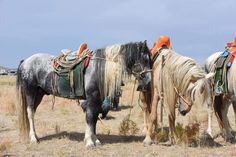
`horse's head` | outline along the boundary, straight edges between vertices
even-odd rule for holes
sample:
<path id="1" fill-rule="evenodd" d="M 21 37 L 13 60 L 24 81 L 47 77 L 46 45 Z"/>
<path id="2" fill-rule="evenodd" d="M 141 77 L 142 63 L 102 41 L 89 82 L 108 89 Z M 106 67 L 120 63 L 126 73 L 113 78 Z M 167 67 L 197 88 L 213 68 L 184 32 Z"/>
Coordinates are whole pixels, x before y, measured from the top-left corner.
<path id="1" fill-rule="evenodd" d="M 127 72 L 130 74 L 133 74 L 136 79 L 137 79 L 139 83 L 138 88 L 139 91 L 144 91 L 148 88 L 147 87 L 151 80 L 151 67 L 150 52 L 147 46 L 146 41 L 142 42 L 130 43 L 122 46 L 125 46 L 123 47 L 126 51 L 125 58 Z"/>
<path id="2" fill-rule="evenodd" d="M 199 107 L 204 107 L 211 106 L 213 103 L 213 82 L 212 84 L 213 80 L 214 73 L 208 73 L 210 74 L 206 74 L 204 78 L 200 79 L 195 82 L 191 82 L 188 87 L 187 90 L 186 94 L 184 95 L 179 96 L 179 102 L 178 109 L 181 114 L 181 115 L 185 115 L 190 111 L 192 106 L 195 105 L 202 105 Z"/>

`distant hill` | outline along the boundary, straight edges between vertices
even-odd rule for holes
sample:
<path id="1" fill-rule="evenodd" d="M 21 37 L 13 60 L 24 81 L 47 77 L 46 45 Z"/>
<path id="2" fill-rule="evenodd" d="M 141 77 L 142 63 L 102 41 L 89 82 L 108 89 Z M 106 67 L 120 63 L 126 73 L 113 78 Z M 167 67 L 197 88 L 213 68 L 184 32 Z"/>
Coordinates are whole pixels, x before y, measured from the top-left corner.
<path id="1" fill-rule="evenodd" d="M 0 66 L 0 69 L 3 70 L 10 70 L 10 68 L 5 68 L 7 67 Z"/>

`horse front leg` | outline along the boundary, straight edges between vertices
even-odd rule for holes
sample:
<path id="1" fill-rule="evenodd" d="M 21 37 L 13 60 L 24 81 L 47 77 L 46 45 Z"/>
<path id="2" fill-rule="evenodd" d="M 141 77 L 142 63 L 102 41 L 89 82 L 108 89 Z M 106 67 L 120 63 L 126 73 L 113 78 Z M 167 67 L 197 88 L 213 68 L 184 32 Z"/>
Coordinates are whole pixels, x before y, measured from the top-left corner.
<path id="1" fill-rule="evenodd" d="M 144 120 L 143 124 L 143 128 L 142 133 L 145 134 L 146 134 L 148 126 L 147 127 L 148 118 L 150 115 L 150 104 L 151 106 L 150 102 L 148 102 L 146 93 L 142 92 L 140 92 L 140 99 L 142 103 L 142 105 L 140 105 L 141 108 L 143 112 L 143 120 Z"/>
<path id="2" fill-rule="evenodd" d="M 98 117 L 99 114 L 98 109 L 94 108 L 96 107 L 90 107 L 93 106 L 97 106 L 95 105 L 89 105 L 88 107 L 87 105 L 86 112 L 86 124 L 85 139 L 84 137 L 85 144 L 87 148 L 89 147 L 93 147 L 97 145 L 101 145 L 101 143 L 98 139 L 96 135 L 96 125 Z"/>
<path id="3" fill-rule="evenodd" d="M 169 137 L 170 141 L 170 145 L 175 144 L 176 140 L 175 141 L 176 136 L 175 123 L 175 106 L 169 106 L 169 112 L 168 116 L 169 122 L 169 135 L 170 135 Z"/>
<path id="4" fill-rule="evenodd" d="M 158 103 L 160 99 L 159 95 L 157 93 L 157 89 L 154 89 L 153 99 L 152 101 L 151 112 L 148 118 L 148 122 L 146 136 L 143 142 L 144 144 L 144 146 L 150 145 L 152 144 L 152 140 L 151 137 L 153 129 L 153 125 L 156 125 L 157 121 L 157 109 Z"/>
<path id="5" fill-rule="evenodd" d="M 212 130 L 212 120 L 213 112 L 213 108 L 212 103 L 210 106 L 209 104 L 207 109 L 208 115 L 208 123 L 207 132 L 213 139 Z"/>

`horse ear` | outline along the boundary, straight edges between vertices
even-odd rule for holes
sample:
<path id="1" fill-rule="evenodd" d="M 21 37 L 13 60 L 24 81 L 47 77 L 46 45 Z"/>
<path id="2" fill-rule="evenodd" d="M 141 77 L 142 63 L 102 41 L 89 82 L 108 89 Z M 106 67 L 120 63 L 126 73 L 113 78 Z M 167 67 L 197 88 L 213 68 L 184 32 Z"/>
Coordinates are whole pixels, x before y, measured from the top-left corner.
<path id="1" fill-rule="evenodd" d="M 147 47 L 147 40 L 144 40 L 144 47 Z"/>

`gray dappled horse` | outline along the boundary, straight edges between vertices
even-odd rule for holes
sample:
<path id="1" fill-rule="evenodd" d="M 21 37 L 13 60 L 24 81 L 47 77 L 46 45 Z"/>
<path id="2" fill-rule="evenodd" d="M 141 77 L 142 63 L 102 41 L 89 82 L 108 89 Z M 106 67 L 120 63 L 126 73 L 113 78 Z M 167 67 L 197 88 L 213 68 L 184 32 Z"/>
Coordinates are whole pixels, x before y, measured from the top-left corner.
<path id="1" fill-rule="evenodd" d="M 228 70 L 227 75 L 227 81 L 228 93 L 223 94 L 216 96 L 215 97 L 214 105 L 213 105 L 220 128 L 226 141 L 230 141 L 231 142 L 235 141 L 232 131 L 233 131 L 230 125 L 227 115 L 230 104 L 232 103 L 235 115 L 236 117 L 236 73 L 235 75 L 236 67 L 236 62 L 234 61 L 231 66 Z M 215 69 L 215 65 L 216 61 L 220 56 L 223 52 L 216 52 L 207 58 L 205 65 L 205 69 L 208 73 L 209 72 Z M 235 118 L 235 122 L 236 124 L 236 120 Z"/>
<path id="2" fill-rule="evenodd" d="M 139 81 L 140 89 L 144 88 L 151 79 L 149 71 L 150 69 L 150 53 L 145 40 L 145 42 L 137 42 L 117 45 L 95 50 L 88 66 L 84 73 L 84 81 L 86 100 L 83 106 L 86 114 L 86 128 L 84 140 L 87 148 L 101 144 L 96 135 L 96 125 L 99 113 L 103 112 L 102 104 L 104 99 L 112 95 L 115 89 L 119 89 L 125 73 L 129 75 L 133 74 Z M 20 136 L 30 138 L 30 142 L 38 142 L 38 138 L 35 131 L 34 120 L 34 114 L 44 95 L 55 95 L 60 97 L 60 94 L 56 93 L 55 92 L 53 85 L 54 70 L 52 64 L 54 57 L 48 54 L 39 53 L 31 56 L 20 63 L 18 67 L 17 80 L 18 106 L 18 112 L 20 131 Z"/>

